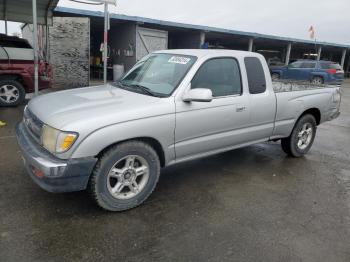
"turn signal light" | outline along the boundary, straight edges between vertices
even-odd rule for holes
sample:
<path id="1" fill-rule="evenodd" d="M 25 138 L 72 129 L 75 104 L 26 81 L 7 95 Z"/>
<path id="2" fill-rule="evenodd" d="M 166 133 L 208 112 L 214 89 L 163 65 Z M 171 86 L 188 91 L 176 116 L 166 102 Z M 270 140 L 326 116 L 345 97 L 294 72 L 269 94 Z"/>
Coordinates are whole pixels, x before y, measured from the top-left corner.
<path id="1" fill-rule="evenodd" d="M 76 135 L 72 135 L 70 134 L 66 136 L 63 141 L 61 145 L 62 152 L 63 151 L 64 151 L 70 148 L 71 146 L 74 142 L 76 138 Z"/>
<path id="2" fill-rule="evenodd" d="M 33 166 L 30 166 L 32 170 L 32 171 L 34 174 L 36 176 L 40 178 L 44 177 L 44 173 L 39 169 Z"/>

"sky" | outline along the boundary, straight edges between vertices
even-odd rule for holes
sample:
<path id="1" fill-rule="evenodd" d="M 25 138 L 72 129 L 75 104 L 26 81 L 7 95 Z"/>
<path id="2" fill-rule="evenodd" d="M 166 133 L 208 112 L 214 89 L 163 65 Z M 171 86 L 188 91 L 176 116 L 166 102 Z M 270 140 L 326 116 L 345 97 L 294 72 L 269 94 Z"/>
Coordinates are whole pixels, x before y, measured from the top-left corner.
<path id="1" fill-rule="evenodd" d="M 210 26 L 259 33 L 304 39 L 309 39 L 309 35 L 308 30 L 311 25 L 315 28 L 317 40 L 350 45 L 350 0 L 294 0 L 290 1 L 284 0 L 208 0 L 177 0 L 173 1 L 165 0 L 117 0 L 117 7 L 111 6 L 110 11 L 115 13 L 152 18 L 171 21 Z M 94 6 L 76 3 L 69 0 L 59 0 L 59 6 L 91 10 L 103 11 L 103 6 Z M 10 23 L 9 28 L 10 33 L 20 31 L 19 27 L 17 23 Z M 4 32 L 4 26 L 2 21 L 0 24 L 0 32 Z"/>

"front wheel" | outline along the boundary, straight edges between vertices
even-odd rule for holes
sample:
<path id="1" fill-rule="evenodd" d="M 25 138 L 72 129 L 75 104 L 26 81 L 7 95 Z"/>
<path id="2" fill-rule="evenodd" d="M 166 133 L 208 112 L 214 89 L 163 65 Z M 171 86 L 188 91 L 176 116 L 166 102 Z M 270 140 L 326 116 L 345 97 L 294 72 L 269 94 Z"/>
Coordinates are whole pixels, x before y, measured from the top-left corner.
<path id="1" fill-rule="evenodd" d="M 291 134 L 289 137 L 281 139 L 281 145 L 284 152 L 293 157 L 300 157 L 307 153 L 310 149 L 313 143 L 316 133 L 317 126 L 316 125 L 316 120 L 312 115 L 308 114 L 301 117 L 295 125 Z"/>
<path id="2" fill-rule="evenodd" d="M 0 80 L 0 106 L 16 106 L 23 103 L 25 99 L 25 90 L 22 84 L 18 81 L 9 79 L 4 79 L 6 80 Z"/>
<path id="3" fill-rule="evenodd" d="M 133 208 L 144 202 L 153 191 L 158 181 L 160 172 L 160 163 L 158 155 L 152 147 L 140 141 L 130 141 L 114 146 L 102 155 L 97 164 L 90 179 L 88 189 L 98 205 L 103 208 L 110 211 L 121 211 Z"/>
<path id="4" fill-rule="evenodd" d="M 277 73 L 272 73 L 271 75 L 272 81 L 276 81 L 280 79 L 280 75 Z"/>

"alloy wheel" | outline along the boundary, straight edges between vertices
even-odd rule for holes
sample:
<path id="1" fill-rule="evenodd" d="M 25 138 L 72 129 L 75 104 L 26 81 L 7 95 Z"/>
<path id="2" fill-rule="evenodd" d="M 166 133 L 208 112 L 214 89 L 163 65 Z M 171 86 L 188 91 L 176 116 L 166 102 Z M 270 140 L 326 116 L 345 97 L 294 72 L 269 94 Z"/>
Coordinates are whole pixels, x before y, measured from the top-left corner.
<path id="1" fill-rule="evenodd" d="M 149 165 L 146 160 L 142 157 L 137 155 L 128 155 L 115 163 L 109 172 L 107 179 L 107 187 L 109 191 L 112 196 L 118 199 L 129 199 L 134 197 L 139 194 L 143 190 L 147 183 L 149 178 Z"/>
<path id="2" fill-rule="evenodd" d="M 303 150 L 308 147 L 312 139 L 313 133 L 313 129 L 311 124 L 309 123 L 305 123 L 302 127 L 300 131 L 298 133 L 298 138 L 297 145 L 299 149 Z"/>
<path id="3" fill-rule="evenodd" d="M 3 102 L 8 103 L 13 103 L 17 101 L 19 97 L 19 91 L 17 87 L 13 85 L 2 85 L 0 88 L 0 98 Z"/>

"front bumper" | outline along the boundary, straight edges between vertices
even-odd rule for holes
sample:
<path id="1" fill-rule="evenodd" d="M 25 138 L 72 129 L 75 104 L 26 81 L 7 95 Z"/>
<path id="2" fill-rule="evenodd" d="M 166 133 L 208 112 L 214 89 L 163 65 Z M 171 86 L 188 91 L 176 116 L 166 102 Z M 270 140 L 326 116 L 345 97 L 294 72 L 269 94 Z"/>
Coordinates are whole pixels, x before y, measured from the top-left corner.
<path id="1" fill-rule="evenodd" d="M 22 122 L 16 125 L 16 133 L 17 141 L 22 153 L 26 170 L 35 183 L 45 190 L 51 192 L 67 192 L 78 191 L 86 189 L 89 178 L 96 163 L 97 159 L 93 157 L 64 160 L 58 158 L 54 156 L 41 147 L 31 136 L 25 125 Z"/>

